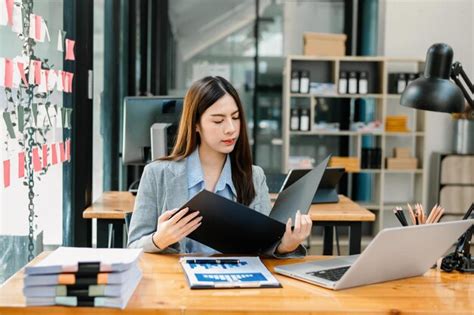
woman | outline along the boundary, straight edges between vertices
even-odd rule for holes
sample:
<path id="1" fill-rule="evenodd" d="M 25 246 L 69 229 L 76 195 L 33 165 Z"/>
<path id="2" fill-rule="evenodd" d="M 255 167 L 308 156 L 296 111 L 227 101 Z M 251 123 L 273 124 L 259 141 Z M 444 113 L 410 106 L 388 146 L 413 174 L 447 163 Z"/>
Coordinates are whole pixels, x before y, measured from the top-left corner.
<path id="1" fill-rule="evenodd" d="M 146 166 L 141 179 L 129 231 L 129 247 L 142 248 L 147 252 L 176 253 L 194 253 L 215 254 L 215 250 L 185 237 L 200 226 L 202 218 L 198 211 L 186 216 L 189 209 L 177 210 L 201 190 L 206 189 L 227 198 L 248 206 L 261 213 L 269 215 L 271 208 L 270 200 L 263 170 L 257 166 L 253 166 L 247 134 L 245 117 L 239 96 L 230 83 L 222 77 L 206 77 L 193 83 L 185 97 L 176 143 L 171 154 Z M 295 217 L 294 229 L 292 230 L 292 219 L 288 219 L 285 232 L 280 242 L 268 249 L 265 253 L 276 257 L 301 256 L 307 252 L 300 244 L 310 235 L 312 222 L 308 215 L 302 215 L 298 212 Z"/>

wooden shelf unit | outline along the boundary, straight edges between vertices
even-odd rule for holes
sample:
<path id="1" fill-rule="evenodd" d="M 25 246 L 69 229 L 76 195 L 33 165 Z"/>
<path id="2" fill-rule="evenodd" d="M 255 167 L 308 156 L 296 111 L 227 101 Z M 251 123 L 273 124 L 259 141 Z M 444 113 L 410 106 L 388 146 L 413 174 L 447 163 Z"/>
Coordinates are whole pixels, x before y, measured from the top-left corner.
<path id="1" fill-rule="evenodd" d="M 359 173 L 369 174 L 375 178 L 372 185 L 373 199 L 366 202 L 377 214 L 375 231 L 390 226 L 397 226 L 398 222 L 391 212 L 392 206 L 398 205 L 406 207 L 406 201 L 418 202 L 426 204 L 425 195 L 426 172 L 424 163 L 425 143 L 425 115 L 423 111 L 416 111 L 399 105 L 400 95 L 388 93 L 389 73 L 396 72 L 420 72 L 424 65 L 423 59 L 412 58 L 368 57 L 332 57 L 288 56 L 285 63 L 283 89 L 282 134 L 283 141 L 282 150 L 282 172 L 287 173 L 289 169 L 289 161 L 292 154 L 292 148 L 298 147 L 298 140 L 313 137 L 348 137 L 349 141 L 351 156 L 361 159 L 363 136 L 374 136 L 376 146 L 381 148 L 382 155 L 381 168 L 377 169 L 361 169 Z M 314 128 L 316 99 L 371 99 L 375 104 L 375 118 L 384 124 L 383 130 L 365 131 L 341 130 L 323 130 Z M 313 94 L 291 93 L 290 88 L 292 70 L 307 70 L 310 74 L 310 82 L 327 83 L 333 83 L 337 92 L 340 71 L 353 71 L 360 67 L 360 71 L 369 71 L 369 80 L 378 81 L 369 83 L 369 94 L 349 94 L 327 93 Z M 394 157 L 391 149 L 396 146 L 410 147 L 412 156 L 418 157 L 418 169 L 397 170 L 393 169 L 386 169 L 386 157 Z M 290 130 L 290 113 L 293 105 L 297 100 L 309 103 L 310 123 L 310 131 L 298 131 Z M 387 115 L 403 115 L 408 115 L 408 132 L 385 132 L 385 124 Z M 404 183 L 394 189 L 412 189 L 406 191 L 407 196 L 396 200 L 392 200 L 394 194 L 387 192 L 387 188 L 393 184 L 395 178 Z"/>

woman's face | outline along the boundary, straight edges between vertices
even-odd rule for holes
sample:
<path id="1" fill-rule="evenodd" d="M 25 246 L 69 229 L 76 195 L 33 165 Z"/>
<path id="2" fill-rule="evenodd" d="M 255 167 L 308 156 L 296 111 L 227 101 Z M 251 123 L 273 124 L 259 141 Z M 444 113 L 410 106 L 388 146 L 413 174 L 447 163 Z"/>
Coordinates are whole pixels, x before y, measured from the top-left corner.
<path id="1" fill-rule="evenodd" d="M 197 125 L 197 132 L 199 132 L 201 140 L 201 144 L 204 148 L 213 150 L 225 154 L 232 152 L 234 148 L 240 133 L 240 114 L 236 103 L 232 97 L 228 94 L 226 94 L 218 100 L 203 113 L 200 120 Z"/>

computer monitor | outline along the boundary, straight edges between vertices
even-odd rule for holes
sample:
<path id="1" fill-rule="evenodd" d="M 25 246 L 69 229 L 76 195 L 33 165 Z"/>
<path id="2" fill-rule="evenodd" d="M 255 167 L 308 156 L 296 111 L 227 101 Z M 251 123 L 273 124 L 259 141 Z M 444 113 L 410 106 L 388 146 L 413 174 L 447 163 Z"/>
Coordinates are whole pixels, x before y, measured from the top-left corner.
<path id="1" fill-rule="evenodd" d="M 143 163 L 149 162 L 151 158 L 150 128 L 155 123 L 168 123 L 172 125 L 168 129 L 168 140 L 167 142 L 169 153 L 174 144 L 183 105 L 183 98 L 171 96 L 153 96 L 151 97 L 125 97 L 124 102 L 124 114 L 123 119 L 124 123 L 123 132 L 123 139 L 122 156 L 124 164 Z"/>

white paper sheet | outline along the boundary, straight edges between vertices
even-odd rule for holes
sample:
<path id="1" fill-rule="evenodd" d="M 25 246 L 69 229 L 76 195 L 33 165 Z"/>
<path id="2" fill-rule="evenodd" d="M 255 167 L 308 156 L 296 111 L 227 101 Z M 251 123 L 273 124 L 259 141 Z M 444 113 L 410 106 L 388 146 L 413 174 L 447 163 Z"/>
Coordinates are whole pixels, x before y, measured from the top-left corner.
<path id="1" fill-rule="evenodd" d="M 261 261 L 259 257 L 182 257 L 180 262 L 185 273 L 191 288 L 218 288 L 241 287 L 280 287 L 280 283 L 269 271 Z M 226 263 L 226 261 L 234 261 L 231 263 Z"/>

